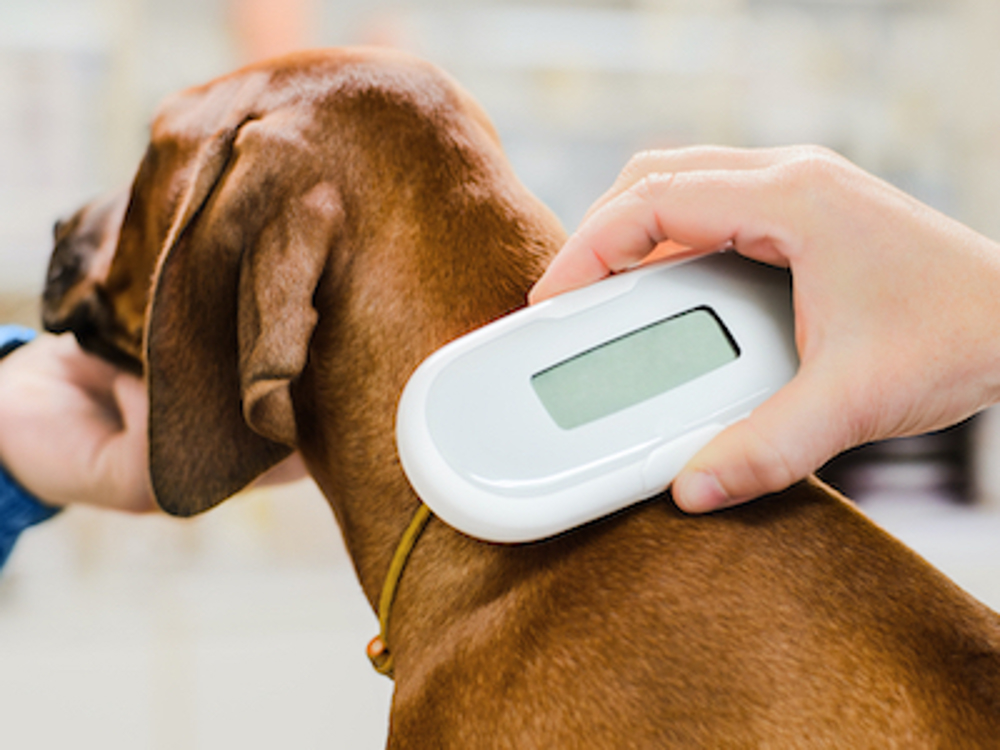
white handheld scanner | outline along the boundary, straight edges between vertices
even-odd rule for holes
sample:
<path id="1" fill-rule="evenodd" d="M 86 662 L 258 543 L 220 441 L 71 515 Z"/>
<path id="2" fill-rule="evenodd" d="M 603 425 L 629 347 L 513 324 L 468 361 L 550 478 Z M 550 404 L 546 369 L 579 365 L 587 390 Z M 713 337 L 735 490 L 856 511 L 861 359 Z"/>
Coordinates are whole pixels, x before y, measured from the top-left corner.
<path id="1" fill-rule="evenodd" d="M 451 342 L 424 361 L 410 378 L 399 403 L 396 438 L 402 465 L 418 496 L 445 522 L 474 537 L 496 542 L 527 542 L 557 534 L 664 491 L 686 462 L 720 430 L 744 417 L 794 376 L 798 367 L 793 324 L 790 273 L 724 252 L 701 257 L 641 267 L 518 311 Z"/>

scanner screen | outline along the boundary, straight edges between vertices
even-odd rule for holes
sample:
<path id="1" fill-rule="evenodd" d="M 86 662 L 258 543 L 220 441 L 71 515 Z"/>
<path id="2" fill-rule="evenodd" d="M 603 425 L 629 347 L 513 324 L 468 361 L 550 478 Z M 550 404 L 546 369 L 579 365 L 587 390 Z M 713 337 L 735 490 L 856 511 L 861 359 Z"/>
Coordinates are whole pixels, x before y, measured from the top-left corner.
<path id="1" fill-rule="evenodd" d="M 552 419 L 563 429 L 571 429 L 610 415 L 676 388 L 739 358 L 739 349 L 723 323 L 709 307 L 699 307 L 651 324 L 568 359 L 533 375 L 530 383 Z"/>

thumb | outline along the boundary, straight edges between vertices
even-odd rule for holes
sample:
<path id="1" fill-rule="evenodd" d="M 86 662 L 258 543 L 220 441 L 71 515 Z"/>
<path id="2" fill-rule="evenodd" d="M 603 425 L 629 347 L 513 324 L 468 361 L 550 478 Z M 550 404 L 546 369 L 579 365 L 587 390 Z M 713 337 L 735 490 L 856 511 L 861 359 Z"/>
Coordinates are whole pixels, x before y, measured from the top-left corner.
<path id="1" fill-rule="evenodd" d="M 779 491 L 802 479 L 850 445 L 848 423 L 842 408 L 836 408 L 845 401 L 831 397 L 833 384 L 820 382 L 801 372 L 748 417 L 724 430 L 694 456 L 675 479 L 672 486 L 673 499 L 681 509 L 691 513 L 706 512 L 741 503 L 768 493 Z"/>
<path id="2" fill-rule="evenodd" d="M 118 373 L 114 380 L 112 388 L 124 430 L 135 433 L 145 433 L 148 419 L 148 396 L 146 386 L 142 379 L 126 373 Z"/>

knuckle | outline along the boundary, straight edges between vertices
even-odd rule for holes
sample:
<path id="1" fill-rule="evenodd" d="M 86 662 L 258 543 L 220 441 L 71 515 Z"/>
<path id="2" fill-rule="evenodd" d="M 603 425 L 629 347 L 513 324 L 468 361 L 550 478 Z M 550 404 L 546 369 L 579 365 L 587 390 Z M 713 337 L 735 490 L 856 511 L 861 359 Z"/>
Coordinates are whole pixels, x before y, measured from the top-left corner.
<path id="1" fill-rule="evenodd" d="M 647 220 L 657 238 L 667 238 L 667 233 L 661 218 L 660 207 L 664 200 L 664 194 L 669 190 L 674 178 L 673 173 L 654 173 L 645 176 L 633 185 L 630 190 L 635 200 L 639 201 L 642 206 L 642 214 L 648 218 Z"/>
<path id="2" fill-rule="evenodd" d="M 648 177 L 662 172 L 665 160 L 662 152 L 649 150 L 640 152 L 631 157 L 617 179 L 616 186 L 621 189 L 627 189 L 631 188 Z"/>
<path id="3" fill-rule="evenodd" d="M 646 175 L 634 183 L 630 190 L 636 198 L 646 203 L 652 203 L 655 198 L 655 185 L 657 178 L 653 175 Z"/>
<path id="4" fill-rule="evenodd" d="M 774 186 L 791 215 L 810 216 L 826 211 L 849 180 L 850 163 L 831 150 L 821 146 L 791 147 L 787 158 L 775 166 L 772 175 Z"/>
<path id="5" fill-rule="evenodd" d="M 625 171 L 633 172 L 633 173 L 650 169 L 651 165 L 661 164 L 670 152 L 662 149 L 646 149 L 635 153 L 630 158 L 625 167 Z"/>
<path id="6" fill-rule="evenodd" d="M 650 203 L 655 203 L 659 198 L 664 190 L 667 189 L 672 182 L 674 177 L 673 173 L 655 172 L 644 175 L 644 176 L 636 181 L 631 189 L 638 198 Z"/>
<path id="7" fill-rule="evenodd" d="M 782 450 L 758 430 L 754 430 L 754 451 L 748 458 L 749 471 L 757 485 L 772 492 L 786 488 L 801 478 L 792 463 Z"/>
<path id="8" fill-rule="evenodd" d="M 628 184 L 634 182 L 642 176 L 650 171 L 659 160 L 658 151 L 646 150 L 634 154 L 631 156 L 622 170 L 618 178 L 619 182 Z"/>
<path id="9" fill-rule="evenodd" d="M 798 189 L 805 189 L 832 181 L 844 168 L 846 161 L 832 150 L 822 146 L 809 145 L 793 148 L 790 157 L 783 165 L 783 169 L 790 183 Z"/>

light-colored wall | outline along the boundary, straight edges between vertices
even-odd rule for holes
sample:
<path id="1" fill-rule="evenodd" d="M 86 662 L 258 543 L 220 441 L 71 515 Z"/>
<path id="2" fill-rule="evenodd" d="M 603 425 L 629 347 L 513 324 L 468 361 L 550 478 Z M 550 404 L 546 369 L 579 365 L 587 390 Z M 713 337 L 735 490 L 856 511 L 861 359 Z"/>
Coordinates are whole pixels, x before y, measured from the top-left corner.
<path id="1" fill-rule="evenodd" d="M 521 177 L 572 227 L 635 149 L 707 142 L 749 146 L 801 142 L 824 143 L 990 236 L 1000 238 L 1000 213 L 993 209 L 1000 189 L 1000 5 L 992 0 L 774 0 L 533 2 L 297 0 L 307 23 L 274 29 L 276 40 L 297 34 L 308 44 L 394 43 L 440 63 L 474 92 L 495 120 Z M 248 23 L 266 24 L 267 14 L 251 10 L 272 0 L 6 0 L 0 7 L 0 290 L 34 293 L 42 281 L 51 222 L 98 192 L 129 179 L 142 150 L 148 118 L 162 95 L 224 72 L 268 45 L 267 39 L 248 50 Z"/>

